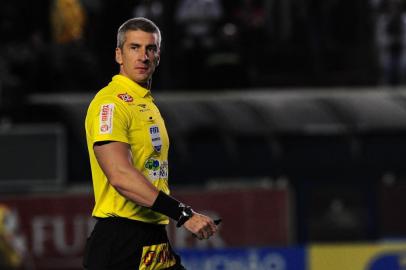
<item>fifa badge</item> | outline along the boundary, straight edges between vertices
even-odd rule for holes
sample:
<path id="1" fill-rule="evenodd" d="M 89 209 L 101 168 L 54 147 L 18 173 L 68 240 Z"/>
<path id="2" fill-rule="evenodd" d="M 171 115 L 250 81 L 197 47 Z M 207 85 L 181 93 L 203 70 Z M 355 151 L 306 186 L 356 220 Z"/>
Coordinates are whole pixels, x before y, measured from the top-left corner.
<path id="1" fill-rule="evenodd" d="M 159 127 L 156 125 L 152 125 L 149 127 L 149 131 L 151 139 L 151 140 L 153 147 L 156 152 L 160 152 L 162 147 L 162 142 L 160 134 Z"/>

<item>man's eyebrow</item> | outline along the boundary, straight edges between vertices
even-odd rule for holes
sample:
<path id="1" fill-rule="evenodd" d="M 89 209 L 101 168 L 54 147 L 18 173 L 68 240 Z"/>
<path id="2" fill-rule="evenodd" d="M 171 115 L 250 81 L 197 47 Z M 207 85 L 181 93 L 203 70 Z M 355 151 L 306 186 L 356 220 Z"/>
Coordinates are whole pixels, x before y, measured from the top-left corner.
<path id="1" fill-rule="evenodd" d="M 141 46 L 141 44 L 133 42 L 128 44 L 130 45 L 128 46 Z M 152 43 L 150 44 L 146 44 L 146 47 L 158 47 L 156 44 Z"/>
<path id="2" fill-rule="evenodd" d="M 134 43 L 131 43 L 128 45 L 133 46 L 140 46 L 140 44 L 136 43 L 132 42 Z"/>

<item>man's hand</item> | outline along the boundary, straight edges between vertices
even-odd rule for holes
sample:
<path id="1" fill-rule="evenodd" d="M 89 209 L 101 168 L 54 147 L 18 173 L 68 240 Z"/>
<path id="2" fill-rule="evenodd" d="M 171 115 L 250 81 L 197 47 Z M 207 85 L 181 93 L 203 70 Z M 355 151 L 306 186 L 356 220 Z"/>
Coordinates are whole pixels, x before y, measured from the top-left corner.
<path id="1" fill-rule="evenodd" d="M 196 236 L 199 240 L 208 239 L 212 236 L 217 232 L 217 227 L 215 223 L 210 217 L 194 212 L 192 217 L 184 223 L 184 227 Z"/>

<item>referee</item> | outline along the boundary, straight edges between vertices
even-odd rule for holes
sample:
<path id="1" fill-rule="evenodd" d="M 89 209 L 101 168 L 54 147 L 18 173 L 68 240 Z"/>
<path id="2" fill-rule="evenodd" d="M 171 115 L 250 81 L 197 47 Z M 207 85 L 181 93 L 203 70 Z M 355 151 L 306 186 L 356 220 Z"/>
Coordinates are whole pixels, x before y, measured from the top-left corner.
<path id="1" fill-rule="evenodd" d="M 169 141 L 164 122 L 150 92 L 151 78 L 160 60 L 161 33 L 158 27 L 151 21 L 145 18 L 132 18 L 118 28 L 115 58 L 120 67 L 119 74 L 114 76 L 109 84 L 98 92 L 89 106 L 85 122 L 86 134 L 92 174 L 95 204 L 92 214 L 98 221 L 87 241 L 83 263 L 85 269 L 97 270 L 110 269 L 185 269 L 181 264 L 179 256 L 174 253 L 168 240 L 165 227 L 171 218 L 177 222 L 177 227 L 183 226 L 199 239 L 207 239 L 217 232 L 217 226 L 211 218 L 193 211 L 190 206 L 185 205 L 169 195 L 168 178 L 168 157 Z"/>

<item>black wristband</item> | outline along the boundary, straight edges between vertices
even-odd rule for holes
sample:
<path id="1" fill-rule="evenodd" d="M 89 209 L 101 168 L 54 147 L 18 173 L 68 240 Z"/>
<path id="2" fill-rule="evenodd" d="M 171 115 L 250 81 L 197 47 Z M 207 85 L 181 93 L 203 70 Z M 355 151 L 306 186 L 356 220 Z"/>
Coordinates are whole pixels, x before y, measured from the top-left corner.
<path id="1" fill-rule="evenodd" d="M 154 211 L 158 212 L 167 216 L 177 221 L 179 221 L 180 217 L 182 216 L 182 212 L 183 210 L 186 206 L 182 203 L 178 201 L 174 198 L 168 195 L 162 191 L 159 191 L 159 193 L 154 203 L 151 208 Z"/>

